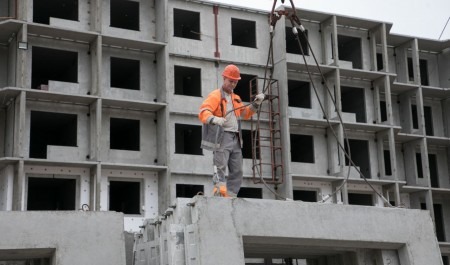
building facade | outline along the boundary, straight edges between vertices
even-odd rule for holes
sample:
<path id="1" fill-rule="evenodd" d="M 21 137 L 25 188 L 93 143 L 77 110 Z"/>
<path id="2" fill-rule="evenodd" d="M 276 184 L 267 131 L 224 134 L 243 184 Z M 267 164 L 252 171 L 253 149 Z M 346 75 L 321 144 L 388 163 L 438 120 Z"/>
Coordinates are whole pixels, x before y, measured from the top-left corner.
<path id="1" fill-rule="evenodd" d="M 308 202 L 406 208 L 428 210 L 432 218 L 444 264 L 448 264 L 450 252 L 450 70 L 450 40 L 441 41 L 391 34 L 391 23 L 298 9 L 294 12 L 287 6 L 277 8 L 281 17 L 270 31 L 269 12 L 202 1 L 165 0 L 151 1 L 136 0 L 130 1 L 109 0 L 75 1 L 0 0 L 0 211 L 68 210 L 115 211 L 124 213 L 124 230 L 131 233 L 139 232 L 148 219 L 157 219 L 178 198 L 212 193 L 212 153 L 200 149 L 201 125 L 197 117 L 199 106 L 208 93 L 222 84 L 221 70 L 229 63 L 237 64 L 241 71 L 242 79 L 235 91 L 248 103 L 256 92 L 265 92 L 273 97 L 263 103 L 261 116 L 244 123 L 244 182 L 239 197 L 274 200 L 284 198 Z M 275 147 L 263 148 L 264 130 L 276 124 Z M 281 13 L 296 14 L 305 30 L 295 37 L 290 20 Z M 270 166 L 263 166 L 265 161 L 272 161 Z M 255 163 L 260 169 L 255 175 Z"/>

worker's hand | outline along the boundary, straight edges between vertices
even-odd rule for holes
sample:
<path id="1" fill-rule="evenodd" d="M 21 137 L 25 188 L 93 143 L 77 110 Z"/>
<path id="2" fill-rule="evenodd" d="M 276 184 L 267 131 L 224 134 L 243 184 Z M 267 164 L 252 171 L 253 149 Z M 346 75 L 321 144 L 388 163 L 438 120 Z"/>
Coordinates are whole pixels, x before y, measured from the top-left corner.
<path id="1" fill-rule="evenodd" d="M 217 117 L 215 116 L 212 120 L 211 122 L 216 125 L 223 126 L 223 125 L 226 120 L 226 119 L 221 117 Z"/>
<path id="2" fill-rule="evenodd" d="M 255 97 L 255 101 L 254 99 L 255 104 L 260 105 L 263 101 L 265 97 L 264 93 L 259 93 L 261 94 L 257 94 Z"/>

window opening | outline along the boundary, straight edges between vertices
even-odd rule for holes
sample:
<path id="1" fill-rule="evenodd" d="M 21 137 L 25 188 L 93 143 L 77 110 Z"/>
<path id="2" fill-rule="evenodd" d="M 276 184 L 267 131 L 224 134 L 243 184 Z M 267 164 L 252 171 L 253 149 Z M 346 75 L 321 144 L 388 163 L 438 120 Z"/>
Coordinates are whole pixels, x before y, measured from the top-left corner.
<path id="1" fill-rule="evenodd" d="M 191 198 L 195 196 L 199 193 L 204 193 L 204 186 L 202 185 L 182 184 L 176 184 L 176 197 L 189 198 Z"/>
<path id="2" fill-rule="evenodd" d="M 53 254 L 55 250 L 54 249 L 44 250 L 46 252 L 52 252 L 47 254 L 42 254 L 46 256 L 46 257 L 33 258 L 37 256 L 36 252 L 40 253 L 40 249 L 36 251 L 36 248 L 29 248 L 22 250 L 26 253 L 22 254 L 18 254 L 23 251 L 21 250 L 15 249 L 14 252 L 14 261 L 11 261 L 12 258 L 8 258 L 8 260 L 3 259 L 5 258 L 0 258 L 0 264 L 3 265 L 49 265 L 53 264 L 51 262 Z"/>
<path id="3" fill-rule="evenodd" d="M 174 36 L 177 37 L 186 38 L 196 40 L 200 40 L 201 33 L 200 32 L 200 12 L 195 12 L 173 8 L 174 17 L 173 15 L 174 23 Z"/>
<path id="4" fill-rule="evenodd" d="M 424 113 L 425 127 L 426 135 L 429 136 L 433 136 L 434 134 L 433 127 L 433 123 L 432 108 L 429 106 L 424 106 Z"/>
<path id="5" fill-rule="evenodd" d="M 348 139 L 349 144 L 350 146 L 350 150 L 351 158 L 355 166 L 359 167 L 360 170 L 363 175 L 367 178 L 371 178 L 370 165 L 369 148 L 369 144 L 367 140 Z M 349 165 L 349 160 L 347 156 L 345 158 L 345 163 L 348 167 Z M 344 144 L 346 152 L 348 152 L 348 144 Z"/>
<path id="6" fill-rule="evenodd" d="M 348 200 L 350 205 L 357 205 L 368 206 L 372 206 L 374 205 L 373 201 L 373 197 L 372 194 L 368 194 L 352 193 L 348 193 Z"/>
<path id="7" fill-rule="evenodd" d="M 47 159 L 47 147 L 48 145 L 77 147 L 77 115 L 73 114 L 56 113 L 37 111 L 31 111 L 30 118 L 30 152 L 29 154 L 30 158 L 38 158 Z"/>
<path id="8" fill-rule="evenodd" d="M 308 82 L 293 80 L 288 80 L 288 103 L 290 107 L 306 108 L 311 109 L 311 94 L 310 83 Z"/>
<path id="9" fill-rule="evenodd" d="M 290 137 L 291 144 L 290 146 L 291 158 L 291 162 L 314 163 L 315 163 L 314 148 L 313 136 L 311 135 L 291 134 Z"/>
<path id="10" fill-rule="evenodd" d="M 28 177 L 27 211 L 38 210 L 54 211 L 63 210 L 75 210 L 76 186 L 76 179 L 50 178 Z"/>
<path id="11" fill-rule="evenodd" d="M 242 198 L 247 198 L 262 199 L 262 189 L 260 188 L 242 187 L 241 187 L 237 195 L 237 197 Z"/>
<path id="12" fill-rule="evenodd" d="M 138 60 L 111 57 L 110 60 L 110 86 L 112 87 L 125 89 L 136 90 L 140 90 L 140 61 Z"/>
<path id="13" fill-rule="evenodd" d="M 175 153 L 179 154 L 202 155 L 202 149 L 200 148 L 201 144 L 201 126 L 184 124 L 175 124 Z"/>
<path id="14" fill-rule="evenodd" d="M 252 48 L 256 48 L 256 25 L 255 21 L 243 20 L 241 19 L 231 18 L 232 41 L 232 45 Z"/>
<path id="15" fill-rule="evenodd" d="M 180 66 L 174 66 L 175 86 L 175 94 L 179 95 L 194 96 L 201 97 L 201 69 L 197 68 L 188 67 Z"/>
<path id="16" fill-rule="evenodd" d="M 352 62 L 352 68 L 358 69 L 362 69 L 362 59 L 361 40 L 360 38 L 352 37 L 348 36 L 338 35 L 338 52 L 339 60 L 344 61 Z"/>
<path id="17" fill-rule="evenodd" d="M 32 46 L 32 80 L 31 87 L 35 89 L 48 90 L 48 82 L 49 80 L 65 82 L 78 83 L 78 53 L 74 52 L 47 48 Z"/>
<path id="18" fill-rule="evenodd" d="M 299 31 L 298 32 L 298 37 L 300 41 L 300 44 L 302 48 L 301 50 L 298 43 L 297 37 L 292 31 L 292 27 L 287 27 L 285 28 L 286 36 L 286 53 L 288 53 L 302 55 L 302 51 L 303 49 L 304 55 L 309 56 L 308 37 L 308 30 L 304 30 L 304 34 Z"/>
<path id="19" fill-rule="evenodd" d="M 78 21 L 78 0 L 33 0 L 33 22 L 38 23 L 46 24 L 50 24 L 50 17 L 75 21 Z"/>
<path id="20" fill-rule="evenodd" d="M 257 131 L 253 131 L 253 139 L 252 136 L 252 131 L 250 130 L 242 130 L 243 145 L 242 152 L 243 158 L 248 159 L 252 159 L 252 146 L 256 146 L 256 159 L 260 159 L 260 147 L 258 133 Z M 255 143 L 255 137 L 256 139 L 256 145 L 254 145 Z"/>
<path id="21" fill-rule="evenodd" d="M 422 179 L 423 177 L 422 162 L 421 157 L 421 153 L 416 153 L 416 163 L 417 177 Z"/>
<path id="22" fill-rule="evenodd" d="M 349 113 L 354 113 L 356 117 L 356 122 L 361 123 L 366 123 L 365 96 L 365 92 L 363 88 L 350 87 L 342 86 L 341 89 L 341 93 L 342 111 Z"/>
<path id="23" fill-rule="evenodd" d="M 110 118 L 110 149 L 136 151 L 140 151 L 140 120 L 127 119 L 119 118 Z"/>
<path id="24" fill-rule="evenodd" d="M 426 203 L 420 203 L 420 209 L 423 210 L 427 210 Z"/>
<path id="25" fill-rule="evenodd" d="M 448 256 L 442 256 L 443 261 L 443 265 L 449 265 L 449 260 Z"/>
<path id="26" fill-rule="evenodd" d="M 388 150 L 384 150 L 383 155 L 384 153 L 384 161 L 385 171 L 385 175 L 389 175 L 388 176 L 392 175 L 391 161 L 390 158 L 390 151 Z"/>
<path id="27" fill-rule="evenodd" d="M 234 90 L 234 93 L 238 94 L 243 102 L 249 102 L 253 101 L 250 99 L 250 81 L 258 77 L 254 75 L 242 74 L 241 75 L 241 79 L 237 84 Z"/>
<path id="28" fill-rule="evenodd" d="M 433 207 L 434 213 L 434 217 L 436 233 L 437 238 L 439 242 L 444 242 L 446 241 L 444 219 L 443 213 L 442 204 L 434 204 Z"/>
<path id="29" fill-rule="evenodd" d="M 121 212 L 125 214 L 140 214 L 140 208 L 141 202 L 140 203 L 141 192 L 141 182 L 123 181 L 109 181 L 109 210 L 112 211 Z"/>
<path id="30" fill-rule="evenodd" d="M 420 59 L 419 62 L 420 71 L 421 81 L 421 85 L 425 86 L 429 86 L 428 68 L 428 64 L 427 60 L 423 59 Z"/>
<path id="31" fill-rule="evenodd" d="M 387 109 L 386 102 L 384 101 L 380 101 L 380 110 L 381 118 L 381 122 L 387 121 Z"/>
<path id="32" fill-rule="evenodd" d="M 413 125 L 413 129 L 417 129 L 419 128 L 418 124 L 418 120 L 417 107 L 416 105 L 411 105 L 412 121 Z"/>
<path id="33" fill-rule="evenodd" d="M 140 27 L 139 1 L 115 0 L 111 0 L 110 5 L 110 26 L 112 27 L 126 29 L 130 30 L 139 31 Z"/>
<path id="34" fill-rule="evenodd" d="M 431 187 L 435 188 L 439 188 L 439 177 L 438 173 L 437 156 L 434 154 L 428 154 L 429 167 L 430 175 Z"/>
<path id="35" fill-rule="evenodd" d="M 414 74 L 413 63 L 412 58 L 408 57 L 407 59 L 408 75 L 408 80 L 412 82 L 413 80 L 414 82 Z"/>
<path id="36" fill-rule="evenodd" d="M 376 56 L 377 63 L 376 61 L 377 68 L 377 71 L 381 71 L 383 68 L 383 57 L 381 53 L 377 53 Z"/>
<path id="37" fill-rule="evenodd" d="M 317 202 L 317 191 L 311 190 L 294 190 L 293 193 L 293 198 L 294 200 L 298 200 L 306 202 Z"/>

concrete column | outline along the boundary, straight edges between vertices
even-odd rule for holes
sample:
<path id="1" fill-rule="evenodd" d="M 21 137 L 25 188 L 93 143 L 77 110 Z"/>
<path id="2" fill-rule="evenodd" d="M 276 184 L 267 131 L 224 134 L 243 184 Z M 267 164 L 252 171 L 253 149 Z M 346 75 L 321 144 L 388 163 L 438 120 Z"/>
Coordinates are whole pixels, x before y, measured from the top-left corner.
<path id="1" fill-rule="evenodd" d="M 420 71 L 419 54 L 418 39 L 413 39 L 411 42 L 411 53 L 413 65 L 414 79 L 414 84 L 419 85 L 421 84 Z"/>
<path id="2" fill-rule="evenodd" d="M 13 132 L 14 136 L 13 156 L 22 158 L 28 156 L 24 152 L 24 146 L 26 134 L 26 127 L 25 123 L 26 119 L 26 91 L 21 91 L 19 95 L 16 97 L 14 111 L 15 115 L 14 116 L 14 124 L 15 131 Z"/>
<path id="3" fill-rule="evenodd" d="M 383 23 L 380 28 L 381 42 L 382 55 L 383 61 L 383 71 L 387 73 L 389 72 L 389 64 L 388 62 L 389 60 L 387 48 L 387 38 L 386 25 L 387 24 Z"/>
<path id="4" fill-rule="evenodd" d="M 369 45 L 370 67 L 370 71 L 378 71 L 377 68 L 377 55 L 376 34 L 380 29 L 382 27 L 382 23 L 381 25 L 377 26 L 374 28 L 369 30 L 368 32 L 370 40 L 369 41 Z"/>
<path id="5" fill-rule="evenodd" d="M 13 210 L 13 195 L 14 189 L 13 191 L 14 185 L 14 165 L 7 165 L 7 166 L 0 170 L 0 190 L 2 190 L 0 198 L 0 211 L 9 211 Z"/>
<path id="6" fill-rule="evenodd" d="M 98 99 L 89 106 L 90 120 L 90 132 L 89 136 L 90 146 L 89 156 L 91 161 L 102 161 L 101 154 L 101 148 L 102 126 L 102 99 Z"/>
<path id="7" fill-rule="evenodd" d="M 31 47 L 27 47 L 29 48 L 27 50 L 17 49 L 16 65 L 16 75 L 15 86 L 21 88 L 27 88 L 31 85 L 29 84 L 28 83 L 29 77 L 28 68 L 28 63 L 27 56 L 32 53 L 31 52 Z M 19 30 L 17 38 L 17 42 L 23 42 L 28 43 L 28 33 L 27 35 L 28 29 L 27 24 L 23 24 L 20 30 Z"/>
<path id="8" fill-rule="evenodd" d="M 332 18 L 332 51 L 334 55 L 334 60 L 333 65 L 338 66 L 339 68 L 339 64 L 338 47 L 338 41 L 337 24 L 337 20 L 336 16 L 333 15 Z"/>
<path id="9" fill-rule="evenodd" d="M 101 96 L 102 94 L 102 81 L 101 83 L 102 77 L 103 68 L 102 65 L 102 38 L 101 36 L 97 36 L 95 40 L 91 42 L 90 48 L 91 70 L 91 83 L 90 94 L 93 95 Z"/>
<path id="10" fill-rule="evenodd" d="M 293 187 L 290 165 L 290 151 L 288 147 L 290 146 L 290 132 L 288 108 L 288 97 L 287 68 L 285 48 L 285 20 L 283 19 L 277 22 L 275 29 L 276 38 L 273 38 L 273 47 L 279 47 L 273 50 L 273 61 L 276 62 L 273 66 L 273 78 L 278 80 L 279 89 L 280 118 L 282 127 L 281 128 L 281 145 L 284 147 L 282 152 L 284 172 L 284 183 L 280 185 L 278 191 L 281 196 L 288 198 L 293 198 Z"/>
<path id="11" fill-rule="evenodd" d="M 411 41 L 408 41 L 396 47 L 395 48 L 395 55 L 397 67 L 396 66 L 397 78 L 398 82 L 404 83 L 408 83 L 409 82 L 408 73 L 408 65 L 407 61 L 408 55 L 407 51 L 411 46 Z"/>
<path id="12" fill-rule="evenodd" d="M 102 16 L 103 9 L 102 8 L 102 4 L 103 0 L 92 0 L 91 3 L 91 14 L 90 18 L 91 22 L 91 29 L 92 31 L 101 32 Z"/>
<path id="13" fill-rule="evenodd" d="M 26 209 L 26 201 L 25 201 L 27 189 L 26 184 L 26 175 L 24 169 L 24 162 L 25 161 L 21 160 L 16 164 L 15 174 L 14 185 L 14 191 L 13 196 L 14 200 L 13 205 L 13 210 L 20 211 L 25 211 Z"/>
<path id="14" fill-rule="evenodd" d="M 102 166 L 100 162 L 95 168 L 95 169 L 91 171 L 93 175 L 90 176 L 95 179 L 93 180 L 95 181 L 91 181 L 92 185 L 94 185 L 95 186 L 91 188 L 95 194 L 95 196 L 91 199 L 95 199 L 94 200 L 92 204 L 95 211 L 99 211 L 103 210 L 104 211 L 108 209 L 101 209 L 101 203 L 102 183 L 102 176 L 101 171 L 102 173 Z M 106 192 L 108 191 L 104 191 L 102 192 Z"/>
<path id="15" fill-rule="evenodd" d="M 380 101 L 381 101 L 380 96 L 380 84 L 376 80 L 372 82 L 372 89 L 374 110 L 374 120 L 376 123 L 377 124 L 381 124 L 382 122 L 381 118 Z"/>
<path id="16" fill-rule="evenodd" d="M 329 65 L 329 58 L 331 58 L 330 51 L 328 44 L 328 37 L 330 32 L 328 28 L 330 25 L 333 29 L 335 18 L 336 17 L 332 16 L 331 17 L 320 23 L 321 33 L 321 50 L 322 54 L 321 63 L 325 65 Z M 333 49 L 332 46 L 331 49 Z"/>

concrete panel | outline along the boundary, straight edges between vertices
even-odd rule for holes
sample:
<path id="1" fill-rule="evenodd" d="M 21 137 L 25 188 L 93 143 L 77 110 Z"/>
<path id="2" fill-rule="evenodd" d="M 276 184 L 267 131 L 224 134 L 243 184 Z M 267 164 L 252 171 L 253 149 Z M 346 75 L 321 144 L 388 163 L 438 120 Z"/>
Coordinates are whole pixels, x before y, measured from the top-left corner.
<path id="1" fill-rule="evenodd" d="M 307 65 L 317 65 L 314 59 L 314 55 L 320 64 L 321 64 L 320 58 L 322 58 L 321 42 L 320 23 L 302 21 L 302 24 L 307 31 L 308 36 L 308 40 L 313 51 L 310 50 L 308 55 L 304 57 L 302 55 L 294 54 L 289 54 L 286 58 L 288 63 L 294 63 L 299 64 L 299 63 L 303 64 L 306 60 Z M 284 40 L 286 38 L 280 37 L 285 35 L 285 32 L 279 32 L 284 29 L 279 27 L 279 31 L 275 31 L 275 38 L 279 38 Z M 276 48 L 286 52 L 286 45 L 285 41 L 281 47 L 275 46 Z M 292 26 L 290 22 L 285 21 L 287 28 Z M 298 28 L 299 35 L 302 34 Z M 301 13 L 297 14 L 301 17 Z"/>
<path id="2" fill-rule="evenodd" d="M 214 23 L 213 6 L 207 5 L 201 5 L 193 2 L 189 3 L 182 1 L 168 1 L 168 18 L 167 22 L 168 40 L 170 44 L 168 52 L 187 56 L 209 58 L 214 58 L 215 46 L 215 38 Z M 192 12 L 200 13 L 200 40 L 195 40 L 186 38 L 174 37 L 174 8 Z M 219 34 L 229 34 L 221 27 L 219 27 Z M 219 46 L 219 52 L 227 48 Z M 219 14 L 221 15 L 222 9 L 219 9 Z"/>
<path id="3" fill-rule="evenodd" d="M 32 47 L 34 46 L 65 51 L 76 52 L 78 56 L 77 75 L 77 83 L 72 83 L 50 80 L 49 81 L 49 91 L 71 94 L 86 95 L 91 87 L 91 66 L 89 52 L 89 44 L 71 42 L 52 39 L 51 38 L 47 39 L 30 36 L 28 39 L 29 43 L 27 53 L 26 66 L 27 71 L 24 73 L 26 80 L 27 87 L 31 87 L 32 69 Z"/>
<path id="4" fill-rule="evenodd" d="M 264 244 L 264 240 L 268 240 L 275 249 L 277 244 L 286 245 L 320 246 L 332 249 L 343 248 L 355 249 L 368 248 L 398 250 L 401 264 L 430 264 L 437 265 L 442 264 L 438 243 L 434 235 L 433 225 L 429 212 L 419 210 L 324 204 L 244 199 L 225 199 L 213 197 L 195 197 L 193 201 L 192 214 L 192 222 L 197 230 L 197 246 L 199 264 L 244 264 L 244 256 L 245 238 L 255 239 L 250 244 Z M 219 251 L 224 245 L 227 246 L 227 251 Z M 185 207 L 181 202 L 178 206 Z"/>
<path id="5" fill-rule="evenodd" d="M 156 218 L 158 213 L 158 182 L 157 173 L 153 172 L 136 171 L 128 170 L 121 170 L 103 169 L 101 173 L 102 177 L 100 187 L 100 210 L 105 211 L 109 210 L 110 195 L 109 191 L 110 181 L 127 181 L 140 182 L 141 189 L 140 192 L 140 214 L 126 214 L 124 217 L 124 230 L 130 232 L 136 232 L 140 230 L 139 226 L 143 223 L 145 219 Z"/>
<path id="6" fill-rule="evenodd" d="M 72 179 L 76 179 L 75 209 L 82 209 L 84 204 L 87 204 L 92 211 L 93 207 L 90 203 L 90 190 L 91 188 L 89 176 L 90 174 L 90 169 L 86 168 L 64 167 L 54 167 L 34 165 L 28 165 L 24 167 L 24 171 L 26 175 L 27 180 L 24 182 L 28 183 L 28 177 L 47 178 Z M 28 187 L 25 187 L 25 193 L 29 194 L 28 193 Z"/>
<path id="7" fill-rule="evenodd" d="M 154 58 L 154 54 L 143 53 L 127 50 L 107 48 L 103 48 L 103 59 L 102 57 L 103 72 L 101 77 L 102 95 L 107 98 L 125 99 L 130 100 L 149 101 L 153 102 L 157 97 L 157 92 L 160 88 L 157 83 L 156 65 L 153 63 Z M 140 90 L 135 90 L 111 87 L 111 57 L 126 59 L 136 60 L 140 62 Z"/>
<path id="8" fill-rule="evenodd" d="M 125 264 L 125 246 L 123 230 L 123 216 L 121 213 L 109 212 L 87 212 L 69 211 L 51 212 L 47 211 L 37 212 L 32 212 L 2 211 L 0 214 L 0 232 L 2 236 L 0 243 L 0 259 L 5 250 L 22 250 L 22 255 L 28 255 L 37 249 L 46 249 L 55 250 L 52 258 L 54 264 L 75 265 L 81 264 L 112 265 L 121 265 Z"/>
<path id="9" fill-rule="evenodd" d="M 102 33 L 106 35 L 119 36 L 126 39 L 134 39 L 152 41 L 156 41 L 156 26 L 154 22 L 156 19 L 155 9 L 153 5 L 154 1 L 140 0 L 132 0 L 139 3 L 139 31 L 130 30 L 126 29 L 111 27 L 111 20 L 110 1 L 104 0 L 99 0 L 103 2 L 102 3 L 102 23 Z"/>
<path id="10" fill-rule="evenodd" d="M 89 154 L 89 142 L 84 140 L 89 138 L 89 117 L 85 114 L 90 112 L 87 106 L 73 105 L 66 104 L 62 105 L 57 105 L 58 107 L 53 103 L 32 101 L 27 101 L 26 118 L 26 136 L 24 142 L 24 153 L 29 157 L 30 141 L 30 133 L 31 111 L 39 111 L 55 113 L 61 113 L 77 115 L 77 133 L 76 131 L 77 139 L 77 147 L 52 147 L 46 151 L 54 158 L 56 156 L 61 156 L 56 160 L 75 161 L 86 161 Z"/>
<path id="11" fill-rule="evenodd" d="M 223 7 L 219 7 L 218 12 L 218 49 L 222 60 L 238 63 L 240 62 L 250 64 L 265 65 L 269 48 L 269 36 L 267 18 L 267 12 L 248 12 L 240 10 Z M 203 5 L 181 1 L 169 1 L 168 10 L 168 34 L 171 45 L 169 48 L 169 53 L 181 54 L 192 57 L 214 58 L 216 47 L 216 38 L 214 18 L 212 5 Z M 200 40 L 195 40 L 184 38 L 174 37 L 173 26 L 173 8 L 200 13 Z M 251 48 L 232 45 L 231 22 L 231 18 L 243 19 L 256 22 L 256 48 Z"/>
<path id="12" fill-rule="evenodd" d="M 268 14 L 266 13 L 256 13 L 243 11 L 232 9 L 219 8 L 218 22 L 219 30 L 219 50 L 221 54 L 221 59 L 226 61 L 241 62 L 247 64 L 253 64 L 265 66 L 267 62 L 267 58 L 270 45 L 269 27 L 267 18 Z M 251 48 L 233 45 L 232 45 L 232 36 L 231 19 L 233 18 L 242 19 L 250 21 L 255 21 L 256 27 L 255 33 L 256 37 L 256 48 Z M 209 27 L 213 28 L 214 23 L 210 23 Z"/>
<path id="13" fill-rule="evenodd" d="M 140 164 L 151 165 L 155 164 L 154 160 L 157 156 L 158 151 L 157 146 L 158 138 L 156 132 L 156 126 L 160 124 L 154 122 L 155 118 L 155 113 L 151 112 L 144 112 L 132 111 L 121 109 L 103 108 L 102 119 L 102 130 L 103 134 L 100 140 L 101 142 L 101 153 L 100 160 L 104 162 L 108 162 L 134 164 Z M 135 119 L 140 120 L 140 147 L 139 151 L 119 150 L 110 149 L 110 118 Z"/>

